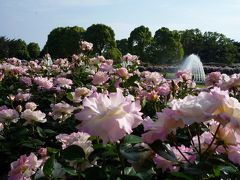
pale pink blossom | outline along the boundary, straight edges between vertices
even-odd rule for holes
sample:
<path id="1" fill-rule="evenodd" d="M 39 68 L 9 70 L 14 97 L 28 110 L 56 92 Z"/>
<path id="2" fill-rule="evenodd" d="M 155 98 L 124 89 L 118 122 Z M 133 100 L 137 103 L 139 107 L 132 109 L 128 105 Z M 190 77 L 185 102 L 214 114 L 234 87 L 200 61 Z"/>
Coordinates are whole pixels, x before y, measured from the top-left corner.
<path id="1" fill-rule="evenodd" d="M 93 77 L 92 83 L 95 85 L 101 85 L 108 81 L 109 77 L 106 72 L 98 71 Z"/>
<path id="2" fill-rule="evenodd" d="M 38 86 L 40 89 L 51 89 L 53 87 L 53 83 L 51 79 L 48 79 L 46 76 L 45 78 L 41 77 L 36 77 L 35 76 L 34 81 Z"/>
<path id="3" fill-rule="evenodd" d="M 99 70 L 99 71 L 103 71 L 110 72 L 114 69 L 113 68 L 112 64 L 109 64 L 105 62 L 103 63 L 101 63 Z"/>
<path id="4" fill-rule="evenodd" d="M 60 134 L 56 136 L 56 139 L 60 142 L 62 143 L 62 148 L 64 149 L 68 147 L 69 146 L 73 145 L 77 145 L 81 147 L 84 151 L 86 155 L 89 155 L 93 150 L 93 146 L 91 141 L 89 140 L 90 136 L 88 133 L 82 132 L 74 132 L 69 135 L 67 134 Z"/>
<path id="5" fill-rule="evenodd" d="M 240 145 L 236 146 L 229 146 L 228 149 L 228 159 L 234 163 L 238 165 L 240 165 Z"/>
<path id="6" fill-rule="evenodd" d="M 85 41 L 81 41 L 81 45 L 80 46 L 81 50 L 85 50 L 84 51 L 86 50 L 88 51 L 92 50 L 93 46 L 93 44 L 89 42 Z"/>
<path id="7" fill-rule="evenodd" d="M 20 77 L 20 81 L 24 83 L 26 86 L 31 86 L 32 85 L 32 81 L 30 77 L 22 76 Z"/>
<path id="8" fill-rule="evenodd" d="M 52 115 L 54 120 L 60 119 L 58 120 L 63 121 L 70 117 L 71 117 L 72 113 L 75 109 L 75 108 L 67 103 L 63 102 L 55 104 L 53 104 L 51 105 L 52 111 Z"/>
<path id="9" fill-rule="evenodd" d="M 54 65 L 57 65 L 61 67 L 68 67 L 69 65 L 69 61 L 65 58 L 66 59 L 58 58 L 60 59 L 56 59 L 54 62 Z"/>
<path id="10" fill-rule="evenodd" d="M 156 88 L 158 89 L 156 90 L 160 96 L 165 96 L 169 95 L 171 91 L 170 86 L 166 83 L 164 83 L 164 84 Z"/>
<path id="11" fill-rule="evenodd" d="M 219 106 L 214 113 L 215 117 L 216 115 L 215 119 L 223 124 L 228 124 L 226 123 L 231 122 L 233 126 L 234 127 L 238 128 L 240 125 L 240 104 L 238 100 L 232 97 L 226 97 Z"/>
<path id="12" fill-rule="evenodd" d="M 188 70 L 182 70 L 184 71 L 179 70 L 176 74 L 177 79 L 178 78 L 181 78 L 185 81 L 193 79 L 192 78 L 192 73 Z"/>
<path id="13" fill-rule="evenodd" d="M 33 111 L 37 108 L 37 104 L 33 102 L 28 102 L 25 104 L 25 108 L 28 109 L 32 110 Z"/>
<path id="14" fill-rule="evenodd" d="M 92 93 L 92 91 L 85 87 L 83 87 L 79 88 L 81 87 L 77 88 L 76 87 L 75 92 L 72 92 L 73 100 L 75 102 L 81 102 L 83 97 L 90 96 Z"/>
<path id="15" fill-rule="evenodd" d="M 217 140 L 221 140 L 225 145 L 235 145 L 239 143 L 240 139 L 238 139 L 238 135 L 234 128 L 231 125 L 231 123 L 228 123 L 228 124 L 224 126 L 220 125 L 220 127 L 218 129 L 216 136 L 219 139 Z M 209 129 L 212 134 L 216 134 L 215 133 L 219 124 L 219 122 L 213 121 L 211 121 L 210 124 Z"/>
<path id="16" fill-rule="evenodd" d="M 199 145 L 198 136 L 194 136 L 193 139 L 192 138 L 194 144 L 192 145 L 195 146 L 198 150 L 199 148 L 200 147 L 201 147 L 201 152 L 202 152 L 206 151 L 210 144 L 213 138 L 213 136 L 210 132 L 206 131 L 205 132 L 201 134 L 199 138 L 200 142 L 200 146 Z M 210 148 L 211 150 L 215 148 L 216 146 L 215 142 L 217 141 L 215 140 Z"/>
<path id="17" fill-rule="evenodd" d="M 225 74 L 221 74 L 221 76 L 219 82 L 217 83 L 217 87 L 218 85 L 221 89 L 226 90 L 228 90 L 235 87 L 239 87 L 240 85 L 240 74 L 234 74 L 230 76 L 229 76 Z"/>
<path id="18" fill-rule="evenodd" d="M 224 90 L 228 90 L 230 88 L 231 84 L 231 80 L 230 76 L 229 76 L 226 74 L 221 74 L 220 78 L 217 84 L 215 85 L 217 86 Z"/>
<path id="19" fill-rule="evenodd" d="M 35 174 L 37 170 L 41 165 L 42 164 L 42 160 L 38 160 L 36 155 L 33 153 L 32 153 L 28 156 L 24 155 L 20 156 L 20 157 L 18 160 L 11 163 L 11 169 L 8 174 L 9 178 L 9 180 L 29 180 L 33 179 L 30 177 Z"/>
<path id="20" fill-rule="evenodd" d="M 178 161 L 179 161 L 183 163 L 188 163 L 188 161 L 192 163 L 196 160 L 196 152 L 194 152 L 192 148 L 189 148 L 183 145 L 182 145 L 177 148 L 179 149 L 178 151 L 176 147 L 171 147 L 172 152 L 174 153 Z M 179 152 L 180 150 L 181 152 L 181 153 Z M 182 156 L 184 155 L 185 157 Z"/>
<path id="21" fill-rule="evenodd" d="M 109 142 L 107 141 L 115 142 L 122 138 L 127 134 L 131 133 L 133 128 L 137 127 L 138 125 L 142 123 L 142 116 L 141 118 L 142 113 L 140 112 L 141 108 L 139 101 L 132 101 L 132 97 L 124 97 L 122 91 L 118 88 L 116 93 L 105 94 L 95 93 L 90 96 L 91 97 L 86 97 L 83 101 L 83 105 L 84 109 L 80 112 L 76 114 L 76 119 L 80 120 L 81 124 L 78 127 L 80 130 L 88 133 L 91 135 L 99 136 L 103 141 L 105 143 Z"/>
<path id="22" fill-rule="evenodd" d="M 83 97 L 91 95 L 92 91 L 85 87 L 83 87 L 79 88 L 81 87 L 75 89 L 75 95 L 78 96 L 82 96 Z"/>
<path id="23" fill-rule="evenodd" d="M 94 58 L 90 58 L 89 61 L 90 66 L 91 65 L 95 65 L 100 64 L 100 59 L 95 57 Z"/>
<path id="24" fill-rule="evenodd" d="M 217 71 L 216 72 L 212 72 L 208 74 L 205 80 L 205 84 L 208 86 L 215 85 L 218 83 L 221 77 L 221 73 Z"/>
<path id="25" fill-rule="evenodd" d="M 14 74 L 21 75 L 26 74 L 26 71 L 29 70 L 25 67 L 17 66 L 12 66 L 11 72 Z"/>
<path id="26" fill-rule="evenodd" d="M 64 88 L 70 89 L 72 84 L 73 84 L 72 80 L 70 79 L 69 79 L 62 77 L 58 77 L 60 78 L 56 78 L 54 82 L 55 86 L 58 86 Z"/>
<path id="27" fill-rule="evenodd" d="M 101 62 L 105 62 L 106 60 L 104 56 L 97 56 L 98 61 Z"/>
<path id="28" fill-rule="evenodd" d="M 12 122 L 16 123 L 18 121 L 19 117 L 19 116 L 18 112 L 14 109 L 7 109 L 9 108 L 0 110 L 0 122 L 4 123 L 5 122 Z"/>
<path id="29" fill-rule="evenodd" d="M 139 64 L 140 63 L 138 58 L 139 57 L 135 55 L 131 55 L 130 53 L 128 53 L 122 57 L 122 60 L 127 62 L 131 62 Z"/>
<path id="30" fill-rule="evenodd" d="M 153 90 L 153 91 L 147 93 L 146 96 L 147 100 L 152 101 L 154 101 L 158 99 L 158 97 L 159 97 L 157 92 Z"/>
<path id="31" fill-rule="evenodd" d="M 142 74 L 142 75 L 144 79 L 145 82 L 146 80 L 146 83 L 150 83 L 154 85 L 158 85 L 159 83 L 164 82 L 165 79 L 163 77 L 160 73 L 156 72 L 154 72 L 144 71 Z"/>
<path id="32" fill-rule="evenodd" d="M 30 93 L 24 93 L 20 92 L 15 96 L 15 100 L 18 101 L 27 101 L 31 98 L 32 94 Z"/>
<path id="33" fill-rule="evenodd" d="M 153 159 L 153 161 L 156 165 L 157 168 L 161 168 L 163 172 L 167 171 L 168 170 L 171 172 L 175 172 L 179 171 L 180 168 L 174 164 L 176 164 L 176 162 L 173 162 L 162 157 L 157 154 L 156 154 Z"/>
<path id="34" fill-rule="evenodd" d="M 47 148 L 40 148 L 37 152 L 39 155 L 43 157 L 47 156 Z"/>
<path id="35" fill-rule="evenodd" d="M 183 99 L 174 99 L 171 103 L 172 109 L 178 111 L 178 114 L 176 118 L 179 119 L 183 120 L 184 123 L 189 125 L 195 122 L 200 123 L 211 119 L 216 110 L 217 110 L 226 98 L 229 97 L 227 91 L 222 91 L 221 92 L 219 88 L 213 88 L 210 93 L 206 92 L 202 92 L 197 96 L 188 95 Z"/>
<path id="36" fill-rule="evenodd" d="M 170 109 L 164 109 L 163 112 L 157 113 L 158 118 L 156 121 L 152 121 L 150 118 L 146 118 L 143 123 L 145 132 L 142 136 L 143 141 L 148 143 L 152 143 L 156 140 L 166 140 L 167 135 L 172 132 L 175 133 L 177 128 L 181 127 L 182 128 L 184 127 L 184 123 L 180 120 L 175 119 L 177 112 Z"/>
<path id="37" fill-rule="evenodd" d="M 21 113 L 21 118 L 25 119 L 26 120 L 27 120 L 26 124 L 30 123 L 35 122 L 45 123 L 47 120 L 45 118 L 46 116 L 47 115 L 39 110 L 37 111 L 33 111 L 29 109 L 27 109 Z"/>
<path id="38" fill-rule="evenodd" d="M 117 68 L 116 73 L 121 77 L 127 79 L 129 75 L 128 70 L 126 68 L 122 67 L 118 69 Z"/>

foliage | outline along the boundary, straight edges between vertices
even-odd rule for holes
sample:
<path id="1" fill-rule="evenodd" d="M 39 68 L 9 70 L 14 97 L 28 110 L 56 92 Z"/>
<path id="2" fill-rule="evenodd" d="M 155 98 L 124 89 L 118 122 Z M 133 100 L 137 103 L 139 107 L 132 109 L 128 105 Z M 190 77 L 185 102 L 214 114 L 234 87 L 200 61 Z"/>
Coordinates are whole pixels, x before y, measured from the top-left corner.
<path id="1" fill-rule="evenodd" d="M 111 27 L 107 26 L 103 24 L 94 24 L 87 28 L 87 29 L 85 33 L 84 39 L 89 42 L 93 43 L 94 47 L 93 48 L 93 53 L 100 55 L 101 55 L 109 49 L 114 48 L 116 47 L 115 36 L 114 32 Z"/>
<path id="2" fill-rule="evenodd" d="M 203 58 L 203 62 L 212 62 L 225 63 L 230 64 L 235 62 L 237 57 L 237 48 L 234 44 L 233 41 L 222 34 L 221 34 L 214 32 L 205 32 L 203 36 L 203 47 L 200 53 L 200 56 L 202 60 Z"/>
<path id="3" fill-rule="evenodd" d="M 40 53 L 40 48 L 38 44 L 39 43 L 30 42 L 32 43 L 29 43 L 27 47 L 29 54 L 29 55 L 31 59 L 35 59 L 39 57 Z"/>
<path id="4" fill-rule="evenodd" d="M 122 54 L 127 54 L 129 51 L 128 43 L 128 39 L 122 39 L 120 40 L 116 40 L 117 48 L 120 50 Z"/>
<path id="5" fill-rule="evenodd" d="M 2 59 L 8 57 L 9 49 L 8 42 L 9 44 L 9 39 L 5 38 L 7 37 L 1 36 L 0 39 L 0 59 Z"/>
<path id="6" fill-rule="evenodd" d="M 69 57 L 74 54 L 78 54 L 80 51 L 79 46 L 80 41 L 83 40 L 83 36 L 85 31 L 83 28 L 76 26 L 72 27 L 59 27 L 52 30 L 48 36 L 48 39 L 45 46 L 44 47 L 41 54 L 44 54 L 49 53 L 54 58 L 65 57 Z"/>
<path id="7" fill-rule="evenodd" d="M 182 45 L 180 41 L 180 37 L 177 32 L 171 31 L 167 28 L 162 28 L 158 30 L 157 30 L 154 36 L 152 45 L 148 48 L 149 57 L 150 59 L 148 60 L 152 63 L 158 64 L 162 64 L 166 63 L 167 64 L 171 64 L 179 62 L 182 58 L 184 53 Z"/>
<path id="8" fill-rule="evenodd" d="M 117 62 L 120 62 L 120 60 L 122 56 L 122 55 L 118 48 L 112 47 L 109 49 L 105 49 L 107 50 L 103 53 L 104 57 L 106 57 L 108 59 L 113 59 Z"/>
<path id="9" fill-rule="evenodd" d="M 200 30 L 198 29 L 188 29 L 190 30 L 181 31 L 179 32 L 181 37 L 181 41 L 184 51 L 184 55 L 187 56 L 191 54 L 199 54 L 201 51 L 203 47 L 203 41 L 204 39 L 202 34 Z"/>
<path id="10" fill-rule="evenodd" d="M 9 57 L 15 57 L 21 59 L 29 59 L 29 55 L 26 42 L 20 39 L 16 39 L 18 40 L 11 40 L 9 43 Z"/>
<path id="11" fill-rule="evenodd" d="M 142 26 L 140 26 L 136 28 L 130 33 L 130 37 L 128 39 L 128 44 L 129 50 L 128 50 L 130 53 L 138 55 L 143 61 L 146 59 L 147 59 L 146 52 L 147 47 L 149 47 L 151 43 L 152 39 L 151 33 L 148 27 Z"/>

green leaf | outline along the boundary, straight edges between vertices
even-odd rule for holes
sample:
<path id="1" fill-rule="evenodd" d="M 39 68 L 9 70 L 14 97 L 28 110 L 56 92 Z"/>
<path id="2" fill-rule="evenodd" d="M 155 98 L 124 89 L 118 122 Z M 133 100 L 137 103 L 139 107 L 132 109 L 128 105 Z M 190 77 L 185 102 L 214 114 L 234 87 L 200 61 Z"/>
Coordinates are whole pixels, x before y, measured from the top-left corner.
<path id="1" fill-rule="evenodd" d="M 71 92 L 68 92 L 66 95 L 67 99 L 71 101 L 73 101 L 73 96 Z"/>
<path id="2" fill-rule="evenodd" d="M 64 169 L 63 167 L 64 171 L 70 175 L 75 176 L 79 175 L 78 174 L 76 170 L 77 169 L 75 169 L 71 167 L 64 167 Z"/>
<path id="3" fill-rule="evenodd" d="M 178 178 L 179 179 L 192 180 L 194 180 L 192 178 L 181 172 L 172 172 L 171 175 Z"/>
<path id="4" fill-rule="evenodd" d="M 38 125 L 36 128 L 36 129 L 38 133 L 38 134 L 40 137 L 44 137 L 45 135 L 44 136 L 44 131 L 42 129 L 42 127 L 41 129 Z"/>
<path id="5" fill-rule="evenodd" d="M 126 135 L 124 138 L 124 143 L 134 144 L 141 143 L 142 142 L 141 137 L 134 135 Z"/>
<path id="6" fill-rule="evenodd" d="M 44 175 L 48 177 L 51 176 L 54 169 L 54 163 L 55 159 L 53 155 L 51 158 L 50 156 L 49 160 L 48 158 L 43 167 L 43 171 Z"/>
<path id="7" fill-rule="evenodd" d="M 154 143 L 149 146 L 158 154 L 162 157 L 173 162 L 178 162 L 178 161 L 174 153 L 167 148 L 163 143 L 159 141 L 155 141 Z"/>
<path id="8" fill-rule="evenodd" d="M 43 129 L 44 133 L 49 134 L 53 134 L 53 135 L 57 134 L 54 130 L 48 129 L 44 129 L 44 131 Z"/>
<path id="9" fill-rule="evenodd" d="M 220 167 L 218 166 L 214 166 L 213 169 L 214 174 L 217 178 L 218 177 L 221 175 Z"/>
<path id="10" fill-rule="evenodd" d="M 124 170 L 124 174 L 127 175 L 136 175 L 136 172 L 133 167 L 126 167 Z"/>
<path id="11" fill-rule="evenodd" d="M 79 160 L 83 158 L 85 158 L 85 154 L 83 150 L 80 146 L 76 145 L 72 145 L 68 147 L 62 151 L 62 155 L 64 159 L 71 160 Z"/>
<path id="12" fill-rule="evenodd" d="M 141 159 L 142 155 L 142 153 L 146 152 L 147 151 L 149 150 L 141 146 L 134 147 L 132 146 L 121 146 L 120 148 L 120 152 L 122 156 L 129 160 L 137 162 Z"/>
<path id="13" fill-rule="evenodd" d="M 50 153 L 51 153 L 55 154 L 59 152 L 59 149 L 54 148 L 50 147 L 47 147 L 47 151 Z"/>
<path id="14" fill-rule="evenodd" d="M 235 173 L 239 170 L 235 167 L 233 166 L 220 166 L 222 165 L 218 166 L 219 169 L 224 172 L 229 173 Z"/>

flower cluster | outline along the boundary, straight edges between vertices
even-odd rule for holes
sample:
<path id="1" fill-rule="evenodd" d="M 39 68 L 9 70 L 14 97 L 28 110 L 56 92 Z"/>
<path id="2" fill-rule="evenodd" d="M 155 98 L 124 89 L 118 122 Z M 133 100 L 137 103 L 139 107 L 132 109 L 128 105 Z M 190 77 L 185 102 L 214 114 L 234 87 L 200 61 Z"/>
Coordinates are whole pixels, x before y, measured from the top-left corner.
<path id="1" fill-rule="evenodd" d="M 141 63 L 137 55 L 125 54 L 117 65 L 113 59 L 106 59 L 102 56 L 92 56 L 91 51 L 94 47 L 92 43 L 81 41 L 81 54 L 75 54 L 69 59 L 65 58 L 53 59 L 48 53 L 42 60 L 24 61 L 14 58 L 7 59 L 0 62 L 0 140 L 1 166 L 0 179 L 36 179 L 40 178 L 51 179 L 105 179 L 124 179 L 128 178 L 145 179 L 176 179 L 180 178 L 191 179 L 217 179 L 222 178 L 231 179 L 238 179 L 240 172 L 240 101 L 240 74 L 229 75 L 213 72 L 208 74 L 203 88 L 197 88 L 190 72 L 186 71 L 178 71 L 175 78 L 169 79 L 159 72 L 140 71 L 138 67 Z"/>

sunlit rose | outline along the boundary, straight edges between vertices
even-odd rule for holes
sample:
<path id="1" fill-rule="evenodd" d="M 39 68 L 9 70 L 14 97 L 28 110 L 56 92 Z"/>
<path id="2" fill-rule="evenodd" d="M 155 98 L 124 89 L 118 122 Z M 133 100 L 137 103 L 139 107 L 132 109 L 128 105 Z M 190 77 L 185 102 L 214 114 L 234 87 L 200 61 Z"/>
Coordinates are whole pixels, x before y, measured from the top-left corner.
<path id="1" fill-rule="evenodd" d="M 20 157 L 18 160 L 11 163 L 11 169 L 8 174 L 9 178 L 9 180 L 31 180 L 31 176 L 36 173 L 37 170 L 42 163 L 42 160 L 38 160 L 36 155 L 33 153 L 32 153 L 28 156 L 24 155 L 20 156 Z"/>
<path id="2" fill-rule="evenodd" d="M 105 143 L 109 142 L 107 141 L 115 142 L 122 138 L 127 134 L 131 133 L 133 128 L 137 127 L 142 121 L 142 116 L 141 118 L 142 113 L 140 112 L 141 108 L 139 101 L 134 101 L 128 96 L 124 97 L 121 90 L 118 88 L 116 93 L 110 93 L 109 95 L 105 94 L 95 93 L 89 97 L 86 97 L 83 102 L 84 109 L 80 112 L 76 114 L 76 118 L 82 121 L 78 128 L 82 131 L 89 133 L 91 135 L 99 136 L 103 141 Z"/>
<path id="3" fill-rule="evenodd" d="M 48 120 L 45 119 L 46 116 L 47 115 L 39 110 L 37 111 L 33 111 L 29 109 L 26 109 L 23 113 L 22 111 L 21 118 L 22 118 L 28 121 L 25 123 L 29 123 L 36 122 L 44 123 Z"/>

